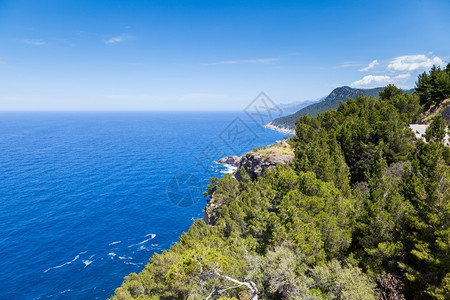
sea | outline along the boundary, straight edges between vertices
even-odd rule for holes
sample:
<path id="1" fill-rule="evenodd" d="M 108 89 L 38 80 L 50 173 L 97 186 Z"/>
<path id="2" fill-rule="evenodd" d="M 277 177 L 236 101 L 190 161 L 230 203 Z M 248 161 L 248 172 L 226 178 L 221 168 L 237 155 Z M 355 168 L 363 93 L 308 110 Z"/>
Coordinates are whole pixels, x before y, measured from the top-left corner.
<path id="1" fill-rule="evenodd" d="M 132 272 L 140 272 L 153 254 L 170 248 L 195 220 L 202 217 L 206 201 L 202 194 L 210 177 L 221 177 L 231 169 L 216 163 L 218 158 L 228 155 L 241 155 L 257 147 L 274 143 L 288 135 L 261 127 L 261 120 L 252 115 L 241 112 L 0 112 L 0 299 L 105 299 L 113 295 L 115 288 L 119 287 L 125 276 Z"/>

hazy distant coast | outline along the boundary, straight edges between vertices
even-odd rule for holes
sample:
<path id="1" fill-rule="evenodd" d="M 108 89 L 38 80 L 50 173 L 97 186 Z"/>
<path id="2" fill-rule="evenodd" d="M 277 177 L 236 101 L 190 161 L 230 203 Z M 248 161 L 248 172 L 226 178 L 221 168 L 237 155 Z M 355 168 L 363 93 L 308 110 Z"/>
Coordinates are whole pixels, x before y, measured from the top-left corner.
<path id="1" fill-rule="evenodd" d="M 295 130 L 293 129 L 287 128 L 289 127 L 284 127 L 273 125 L 272 122 L 271 122 L 266 125 L 263 127 L 270 129 L 278 131 L 283 133 L 294 134 L 295 134 Z"/>

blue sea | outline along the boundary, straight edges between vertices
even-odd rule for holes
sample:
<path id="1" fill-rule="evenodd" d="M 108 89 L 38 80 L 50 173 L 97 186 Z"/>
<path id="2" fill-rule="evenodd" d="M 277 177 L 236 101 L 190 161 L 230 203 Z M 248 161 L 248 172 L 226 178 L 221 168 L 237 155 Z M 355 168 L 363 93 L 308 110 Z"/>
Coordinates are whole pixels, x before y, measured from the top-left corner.
<path id="1" fill-rule="evenodd" d="M 195 218 L 202 218 L 202 211 L 206 202 L 202 195 L 210 176 L 222 177 L 227 168 L 214 162 L 224 155 L 241 155 L 255 147 L 273 143 L 287 135 L 263 128 L 254 120 L 242 113 L 234 112 L 221 113 L 215 112 L 163 112 L 2 112 L 0 119 L 0 299 L 104 299 L 112 295 L 127 274 L 141 271 L 154 252 L 158 253 L 175 243 L 183 231 L 187 230 Z"/>

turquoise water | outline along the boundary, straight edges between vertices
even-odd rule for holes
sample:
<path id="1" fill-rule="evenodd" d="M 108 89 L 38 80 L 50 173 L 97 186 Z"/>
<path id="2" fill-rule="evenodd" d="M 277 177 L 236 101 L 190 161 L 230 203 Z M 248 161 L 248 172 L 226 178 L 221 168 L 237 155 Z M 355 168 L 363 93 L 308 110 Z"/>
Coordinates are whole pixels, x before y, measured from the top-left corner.
<path id="1" fill-rule="evenodd" d="M 270 144 L 283 138 L 285 134 L 263 129 L 243 113 L 132 113 L 0 113 L 0 275 L 0 299 L 104 299 L 111 295 L 127 273 L 140 271 L 154 252 L 169 248 L 196 218 L 201 218 L 205 202 L 202 195 L 210 176 L 222 176 L 226 169 L 213 161 L 223 156 L 233 154 L 240 155 L 258 146 Z"/>

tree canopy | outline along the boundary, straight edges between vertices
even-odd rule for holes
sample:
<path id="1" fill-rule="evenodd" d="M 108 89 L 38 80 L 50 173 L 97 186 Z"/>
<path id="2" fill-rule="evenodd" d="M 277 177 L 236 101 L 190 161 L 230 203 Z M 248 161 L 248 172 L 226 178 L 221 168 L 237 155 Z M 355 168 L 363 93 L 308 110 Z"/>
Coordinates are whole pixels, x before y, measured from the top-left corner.
<path id="1" fill-rule="evenodd" d="M 442 69 L 438 66 L 433 66 L 429 72 L 423 72 L 418 78 L 416 85 L 416 91 L 420 98 L 421 104 L 428 108 L 432 105 L 441 102 L 446 99 L 450 97 L 450 62 L 445 69 Z"/>

